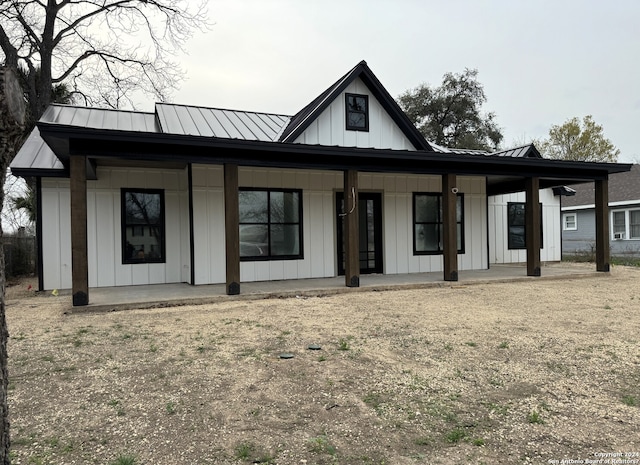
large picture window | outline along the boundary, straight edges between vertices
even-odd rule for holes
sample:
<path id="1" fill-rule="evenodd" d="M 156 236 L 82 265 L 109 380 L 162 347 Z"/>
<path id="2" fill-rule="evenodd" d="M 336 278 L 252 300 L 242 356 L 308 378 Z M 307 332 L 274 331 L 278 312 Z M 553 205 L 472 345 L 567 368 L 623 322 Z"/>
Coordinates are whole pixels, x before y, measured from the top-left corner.
<path id="1" fill-rule="evenodd" d="M 414 193 L 413 204 L 414 236 L 414 255 L 441 254 L 443 251 L 443 238 L 442 193 Z M 464 253 L 464 227 L 463 194 L 458 194 L 456 200 L 457 247 L 458 253 Z"/>
<path id="2" fill-rule="evenodd" d="M 127 264 L 142 263 L 165 263 L 165 221 L 164 192 L 160 190 L 122 189 L 121 193 L 122 229 L 122 262 Z"/>
<path id="3" fill-rule="evenodd" d="M 525 210 L 525 202 L 509 202 L 507 206 L 508 210 L 508 249 L 526 249 L 526 233 Z M 542 222 L 543 213 L 542 204 L 540 204 L 540 236 L 541 240 L 540 244 L 540 248 L 543 248 L 543 220 Z"/>
<path id="4" fill-rule="evenodd" d="M 302 215 L 301 190 L 296 190 L 240 189 L 239 196 L 240 260 L 298 259 L 303 257 L 302 242 Z"/>

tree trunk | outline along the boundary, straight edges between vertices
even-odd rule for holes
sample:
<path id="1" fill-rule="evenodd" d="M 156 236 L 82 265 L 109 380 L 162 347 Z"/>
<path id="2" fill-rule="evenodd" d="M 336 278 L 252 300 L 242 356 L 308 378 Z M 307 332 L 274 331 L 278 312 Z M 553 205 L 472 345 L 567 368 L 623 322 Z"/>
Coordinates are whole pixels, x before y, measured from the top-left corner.
<path id="1" fill-rule="evenodd" d="M 0 68 L 0 210 L 4 203 L 4 187 L 7 169 L 16 152 L 24 136 L 25 110 L 24 93 L 19 83 L 16 71 L 8 68 Z M 0 386 L 0 465 L 8 465 L 10 461 L 10 437 L 7 395 L 8 387 L 8 362 L 7 343 L 9 335 L 6 322 L 5 311 L 5 274 L 3 240 L 3 232 L 0 224 L 0 371 L 1 375 Z"/>
<path id="2" fill-rule="evenodd" d="M 7 343 L 9 335 L 6 322 L 5 313 L 5 268 L 4 251 L 0 249 L 0 333 L 0 368 L 1 374 L 0 397 L 1 426 L 0 439 L 0 464 L 5 465 L 10 464 L 10 428 L 7 395 L 8 387 L 8 362 Z M 0 247 L 2 247 L 2 230 L 0 225 Z M 4 189 L 4 176 L 2 176 L 1 188 Z M 0 196 L 4 197 L 2 193 Z"/>

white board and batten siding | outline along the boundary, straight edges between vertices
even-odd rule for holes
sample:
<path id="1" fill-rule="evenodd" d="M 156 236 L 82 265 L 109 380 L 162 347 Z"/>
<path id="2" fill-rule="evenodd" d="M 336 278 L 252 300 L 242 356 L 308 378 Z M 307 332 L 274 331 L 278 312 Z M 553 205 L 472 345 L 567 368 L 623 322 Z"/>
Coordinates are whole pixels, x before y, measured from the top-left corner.
<path id="1" fill-rule="evenodd" d="M 187 170 L 134 169 L 98 167 L 98 181 L 88 181 L 88 250 L 90 287 L 190 282 L 188 179 Z M 240 167 L 239 172 L 239 187 L 302 189 L 303 206 L 303 258 L 298 260 L 282 260 L 241 262 L 241 282 L 337 276 L 337 264 L 335 195 L 343 189 L 343 173 L 339 171 L 285 170 Z M 441 176 L 359 173 L 359 189 L 363 192 L 378 192 L 383 194 L 383 272 L 388 274 L 443 271 L 442 255 L 413 255 L 413 192 L 441 192 Z M 224 181 L 222 165 L 192 165 L 194 264 L 194 284 L 225 283 Z M 122 264 L 121 225 L 121 188 L 163 189 L 165 194 L 166 240 L 166 264 Z M 43 179 L 43 261 L 45 289 L 71 288 L 71 265 L 69 181 L 64 179 Z M 487 216 L 484 178 L 458 177 L 458 189 L 464 196 L 465 232 L 465 253 L 459 255 L 459 269 L 487 269 Z"/>
<path id="2" fill-rule="evenodd" d="M 406 150 L 414 151 L 415 147 L 411 143 L 375 97 L 371 93 L 362 80 L 358 78 L 353 81 L 340 96 L 335 99 L 309 126 L 294 142 L 302 144 L 367 148 Z M 369 131 L 358 131 L 346 130 L 346 113 L 344 93 L 368 95 L 369 107 Z"/>
<path id="3" fill-rule="evenodd" d="M 509 263 L 526 263 L 526 249 L 508 250 L 508 202 L 526 202 L 526 196 L 524 192 L 489 197 L 489 215 L 490 259 L 492 264 Z M 561 261 L 561 240 L 560 203 L 557 196 L 553 195 L 552 189 L 543 189 L 538 192 L 542 207 L 543 247 L 541 250 L 540 258 L 542 262 L 555 261 Z"/>
<path id="4" fill-rule="evenodd" d="M 239 167 L 239 187 L 302 189 L 303 208 L 303 246 L 304 258 L 298 260 L 242 261 L 240 269 L 242 282 L 308 278 L 337 276 L 337 264 L 335 194 L 343 190 L 343 176 L 342 172 L 299 170 L 274 170 L 263 168 L 247 168 Z M 360 173 L 358 182 L 360 192 L 378 192 L 383 194 L 383 272 L 389 274 L 443 271 L 443 255 L 413 255 L 413 213 L 412 205 L 414 192 L 441 192 L 441 176 L 393 175 Z M 204 284 L 225 282 L 225 269 L 224 224 L 223 167 L 208 165 L 193 165 L 194 214 L 195 284 Z M 486 269 L 488 265 L 486 248 L 487 240 L 485 178 L 458 177 L 458 188 L 464 195 L 465 225 L 465 253 L 459 255 L 459 269 Z"/>
<path id="5" fill-rule="evenodd" d="M 242 261 L 240 268 L 241 282 L 330 277 L 336 275 L 335 220 L 335 191 L 342 188 L 343 172 L 299 170 L 278 170 L 239 167 L 239 188 L 302 189 L 302 199 L 303 259 L 294 260 Z M 192 170 L 194 211 L 199 213 L 194 214 L 195 284 L 225 283 L 225 250 L 223 168 L 219 166 L 205 165 L 193 165 Z"/>
<path id="6" fill-rule="evenodd" d="M 87 225 L 89 287 L 103 287 L 186 282 L 190 276 L 187 170 L 116 168 L 98 167 L 97 180 L 87 180 Z M 121 188 L 164 189 L 166 228 L 166 262 L 150 264 L 122 264 L 121 221 Z M 71 288 L 71 235 L 69 179 L 42 178 L 43 261 L 43 276 L 45 290 Z"/>
<path id="7" fill-rule="evenodd" d="M 383 265 L 385 274 L 395 274 L 443 271 L 443 255 L 413 255 L 413 192 L 441 193 L 441 177 L 421 175 L 379 175 L 359 174 L 359 189 L 363 191 L 370 190 L 384 192 L 383 205 L 383 230 L 384 252 Z M 464 199 L 464 219 L 465 253 L 458 255 L 458 270 L 488 269 L 486 246 L 487 242 L 486 205 L 486 193 L 484 177 L 459 177 L 457 179 L 457 186 Z"/>

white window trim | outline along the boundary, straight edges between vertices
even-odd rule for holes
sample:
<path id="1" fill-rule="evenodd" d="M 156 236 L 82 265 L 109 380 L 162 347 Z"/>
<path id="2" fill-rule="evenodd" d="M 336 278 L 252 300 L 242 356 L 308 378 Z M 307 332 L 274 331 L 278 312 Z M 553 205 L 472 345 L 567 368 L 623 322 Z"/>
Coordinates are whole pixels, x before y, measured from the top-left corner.
<path id="1" fill-rule="evenodd" d="M 631 237 L 630 232 L 631 234 L 630 213 L 632 211 L 636 211 L 640 210 L 639 208 L 629 208 L 627 209 L 618 209 L 610 211 L 610 228 L 611 240 L 640 240 L 640 236 Z M 614 213 L 624 212 L 624 232 L 622 238 L 616 238 L 614 231 Z"/>
<path id="2" fill-rule="evenodd" d="M 627 221 L 626 221 L 629 234 L 626 236 L 631 240 L 640 240 L 640 236 L 631 236 L 631 212 L 638 211 L 640 211 L 640 209 L 636 208 L 632 208 L 628 210 L 627 211 Z"/>
<path id="3" fill-rule="evenodd" d="M 563 214 L 563 230 L 570 231 L 574 231 L 578 229 L 577 226 L 577 213 L 567 213 Z M 567 221 L 568 217 L 572 217 L 571 216 L 573 217 L 573 221 L 574 227 L 570 227 L 566 224 L 568 223 Z"/>

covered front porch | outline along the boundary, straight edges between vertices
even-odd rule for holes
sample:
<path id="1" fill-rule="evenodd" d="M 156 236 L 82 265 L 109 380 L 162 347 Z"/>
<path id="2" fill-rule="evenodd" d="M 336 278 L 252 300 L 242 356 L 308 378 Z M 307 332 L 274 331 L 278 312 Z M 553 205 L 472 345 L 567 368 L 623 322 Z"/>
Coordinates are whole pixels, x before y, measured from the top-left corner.
<path id="1" fill-rule="evenodd" d="M 88 312 L 117 311 L 133 309 L 206 304 L 232 300 L 248 300 L 278 298 L 296 298 L 317 297 L 350 292 L 363 292 L 454 287 L 502 282 L 525 282 L 532 279 L 565 280 L 585 278 L 594 276 L 607 277 L 608 274 L 598 273 L 590 264 L 558 263 L 543 264 L 544 272 L 542 277 L 534 277 L 528 276 L 526 264 L 502 265 L 494 265 L 488 270 L 459 271 L 458 282 L 444 282 L 440 272 L 385 275 L 381 274 L 361 275 L 359 287 L 344 287 L 344 276 L 323 278 L 254 282 L 243 283 L 243 293 L 239 295 L 227 295 L 225 284 L 193 286 L 185 283 L 91 288 L 91 301 L 88 306 L 78 307 L 69 307 L 73 312 Z M 71 290 L 60 292 L 60 298 L 70 298 Z"/>

